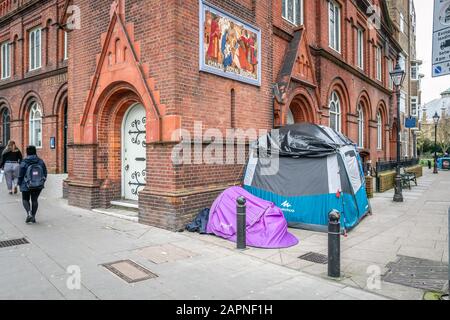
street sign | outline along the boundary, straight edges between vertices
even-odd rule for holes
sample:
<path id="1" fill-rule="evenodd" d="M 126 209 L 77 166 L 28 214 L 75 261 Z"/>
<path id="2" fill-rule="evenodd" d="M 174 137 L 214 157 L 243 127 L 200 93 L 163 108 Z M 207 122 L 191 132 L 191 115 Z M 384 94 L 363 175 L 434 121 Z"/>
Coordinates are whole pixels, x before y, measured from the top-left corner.
<path id="1" fill-rule="evenodd" d="M 432 74 L 433 78 L 450 74 L 450 0 L 434 0 L 434 16 L 433 33 Z"/>
<path id="2" fill-rule="evenodd" d="M 417 126 L 417 122 L 415 117 L 407 117 L 409 118 L 405 118 L 405 128 L 416 128 Z"/>

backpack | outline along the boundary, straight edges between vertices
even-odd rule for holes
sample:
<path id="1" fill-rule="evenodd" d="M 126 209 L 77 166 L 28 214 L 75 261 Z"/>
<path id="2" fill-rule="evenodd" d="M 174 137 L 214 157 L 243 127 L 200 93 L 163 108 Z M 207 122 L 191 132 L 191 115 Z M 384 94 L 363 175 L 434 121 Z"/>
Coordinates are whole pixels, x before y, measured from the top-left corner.
<path id="1" fill-rule="evenodd" d="M 44 188 L 45 181 L 44 170 L 41 164 L 31 164 L 27 169 L 24 179 L 28 189 L 33 190 L 39 190 Z"/>

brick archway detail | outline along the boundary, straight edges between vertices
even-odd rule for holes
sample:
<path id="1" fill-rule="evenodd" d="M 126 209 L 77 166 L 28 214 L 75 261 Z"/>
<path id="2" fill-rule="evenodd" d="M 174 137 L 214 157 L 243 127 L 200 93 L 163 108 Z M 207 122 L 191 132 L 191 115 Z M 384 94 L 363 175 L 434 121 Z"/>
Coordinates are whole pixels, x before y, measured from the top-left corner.
<path id="1" fill-rule="evenodd" d="M 116 85 L 126 83 L 137 96 L 146 110 L 147 116 L 147 143 L 162 141 L 170 141 L 172 137 L 172 132 L 180 128 L 181 122 L 179 115 L 165 115 L 165 106 L 161 104 L 159 92 L 155 88 L 155 80 L 149 76 L 149 66 L 140 62 L 140 43 L 134 39 L 134 25 L 130 23 L 125 24 L 125 7 L 124 0 L 115 0 L 112 5 L 110 15 L 110 22 L 107 32 L 101 35 L 102 51 L 97 57 L 97 66 L 93 78 L 80 124 L 74 128 L 74 143 L 79 144 L 87 144 L 98 143 L 99 117 L 99 111 L 113 91 Z"/>

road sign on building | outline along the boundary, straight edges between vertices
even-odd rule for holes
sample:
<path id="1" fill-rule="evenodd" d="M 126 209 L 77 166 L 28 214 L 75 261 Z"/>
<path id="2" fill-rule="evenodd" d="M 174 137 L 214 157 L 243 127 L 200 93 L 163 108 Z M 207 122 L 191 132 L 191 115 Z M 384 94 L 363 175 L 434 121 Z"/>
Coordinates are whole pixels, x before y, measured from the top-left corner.
<path id="1" fill-rule="evenodd" d="M 432 60 L 433 58 L 432 67 L 432 76 L 437 77 L 450 74 L 450 0 L 434 0 L 434 14 L 433 37 L 433 47 Z"/>

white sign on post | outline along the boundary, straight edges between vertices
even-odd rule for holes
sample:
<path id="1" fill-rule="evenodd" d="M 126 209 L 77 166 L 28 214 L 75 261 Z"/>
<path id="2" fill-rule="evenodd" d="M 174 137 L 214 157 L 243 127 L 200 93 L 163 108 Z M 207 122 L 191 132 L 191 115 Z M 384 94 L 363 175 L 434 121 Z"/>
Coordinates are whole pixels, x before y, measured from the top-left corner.
<path id="1" fill-rule="evenodd" d="M 437 77 L 450 74 L 450 0 L 434 0 L 434 15 L 433 38 L 433 52 L 432 56 L 433 60 L 432 65 L 432 76 Z"/>

